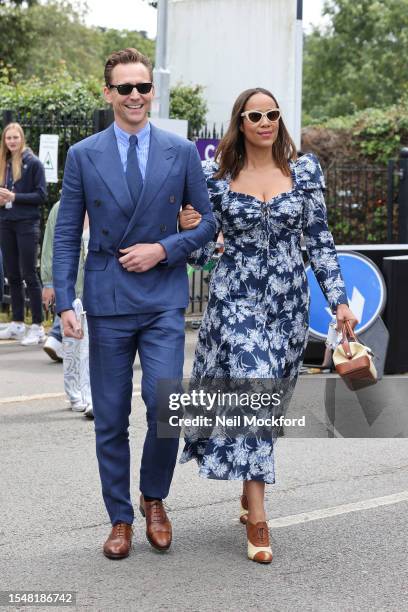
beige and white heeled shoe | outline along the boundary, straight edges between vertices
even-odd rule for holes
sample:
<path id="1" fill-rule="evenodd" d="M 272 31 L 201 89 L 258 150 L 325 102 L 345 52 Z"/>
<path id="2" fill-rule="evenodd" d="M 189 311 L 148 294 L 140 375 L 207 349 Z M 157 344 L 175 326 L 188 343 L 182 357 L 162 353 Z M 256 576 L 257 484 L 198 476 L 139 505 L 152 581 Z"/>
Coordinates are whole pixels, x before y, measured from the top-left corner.
<path id="1" fill-rule="evenodd" d="M 248 520 L 248 501 L 246 495 L 242 494 L 240 498 L 240 504 L 241 502 L 240 511 L 240 519 L 239 517 L 240 522 L 245 526 Z"/>
<path id="2" fill-rule="evenodd" d="M 270 543 L 268 526 L 266 522 L 258 522 L 254 525 L 248 519 L 246 525 L 248 545 L 248 558 L 258 563 L 266 564 L 271 562 L 273 557 Z"/>

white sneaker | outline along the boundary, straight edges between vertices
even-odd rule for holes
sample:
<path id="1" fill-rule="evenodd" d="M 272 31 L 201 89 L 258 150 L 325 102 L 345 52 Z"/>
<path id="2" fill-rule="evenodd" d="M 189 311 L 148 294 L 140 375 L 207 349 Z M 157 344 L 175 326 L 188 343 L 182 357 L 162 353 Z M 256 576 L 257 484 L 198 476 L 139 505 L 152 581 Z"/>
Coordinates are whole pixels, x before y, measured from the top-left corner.
<path id="1" fill-rule="evenodd" d="M 32 324 L 28 331 L 26 335 L 21 341 L 21 345 L 26 346 L 39 344 L 45 341 L 45 332 L 43 326 L 36 324 Z"/>
<path id="2" fill-rule="evenodd" d="M 5 340 L 12 339 L 21 340 L 24 336 L 26 327 L 24 323 L 17 323 L 13 321 L 7 325 L 2 329 L 0 329 L 0 340 Z"/>
<path id="3" fill-rule="evenodd" d="M 44 344 L 43 349 L 48 355 L 52 360 L 59 362 L 63 362 L 63 350 L 62 343 L 52 336 L 48 336 Z"/>
<path id="4" fill-rule="evenodd" d="M 84 416 L 88 418 L 89 419 L 93 419 L 94 417 L 92 404 L 88 404 L 84 412 Z"/>
<path id="5" fill-rule="evenodd" d="M 86 406 L 79 401 L 71 401 L 70 404 L 71 410 L 75 412 L 84 412 L 86 408 Z"/>

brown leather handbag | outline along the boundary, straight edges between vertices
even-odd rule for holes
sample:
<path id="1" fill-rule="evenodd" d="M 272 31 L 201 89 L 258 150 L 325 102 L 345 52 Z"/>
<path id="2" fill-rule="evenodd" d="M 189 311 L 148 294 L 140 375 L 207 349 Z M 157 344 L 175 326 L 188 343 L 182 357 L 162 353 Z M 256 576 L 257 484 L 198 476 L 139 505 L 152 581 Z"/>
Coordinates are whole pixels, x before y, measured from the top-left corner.
<path id="1" fill-rule="evenodd" d="M 333 356 L 333 360 L 337 373 L 344 379 L 348 386 L 361 388 L 368 385 L 374 384 L 377 380 L 377 372 L 374 363 L 374 356 L 370 348 L 363 344 L 357 337 L 353 330 L 349 321 L 344 321 L 342 328 L 342 339 L 334 351 Z"/>

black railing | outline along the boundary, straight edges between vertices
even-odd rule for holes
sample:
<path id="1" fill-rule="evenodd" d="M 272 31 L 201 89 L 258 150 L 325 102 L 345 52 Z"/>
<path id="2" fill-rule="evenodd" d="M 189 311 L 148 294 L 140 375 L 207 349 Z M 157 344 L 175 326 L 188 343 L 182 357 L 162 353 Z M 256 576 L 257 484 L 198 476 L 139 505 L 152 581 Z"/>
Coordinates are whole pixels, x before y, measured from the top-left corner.
<path id="1" fill-rule="evenodd" d="M 329 225 L 337 244 L 357 244 L 397 242 L 398 236 L 397 217 L 395 211 L 397 204 L 397 172 L 390 172 L 387 166 L 371 166 L 333 165 L 325 169 L 326 189 L 325 197 L 328 213 Z"/>

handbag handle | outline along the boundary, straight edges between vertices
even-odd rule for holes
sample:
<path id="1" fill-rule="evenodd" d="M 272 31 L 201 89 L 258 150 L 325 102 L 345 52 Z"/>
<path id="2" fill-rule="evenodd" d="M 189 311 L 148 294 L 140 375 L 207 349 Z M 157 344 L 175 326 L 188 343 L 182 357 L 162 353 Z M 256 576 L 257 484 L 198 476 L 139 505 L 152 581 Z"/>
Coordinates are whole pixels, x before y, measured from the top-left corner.
<path id="1" fill-rule="evenodd" d="M 342 325 L 342 338 L 341 342 L 343 346 L 345 354 L 348 359 L 352 359 L 353 356 L 351 351 L 349 341 L 353 341 L 357 342 L 358 340 L 351 325 L 349 320 L 345 320 Z"/>

